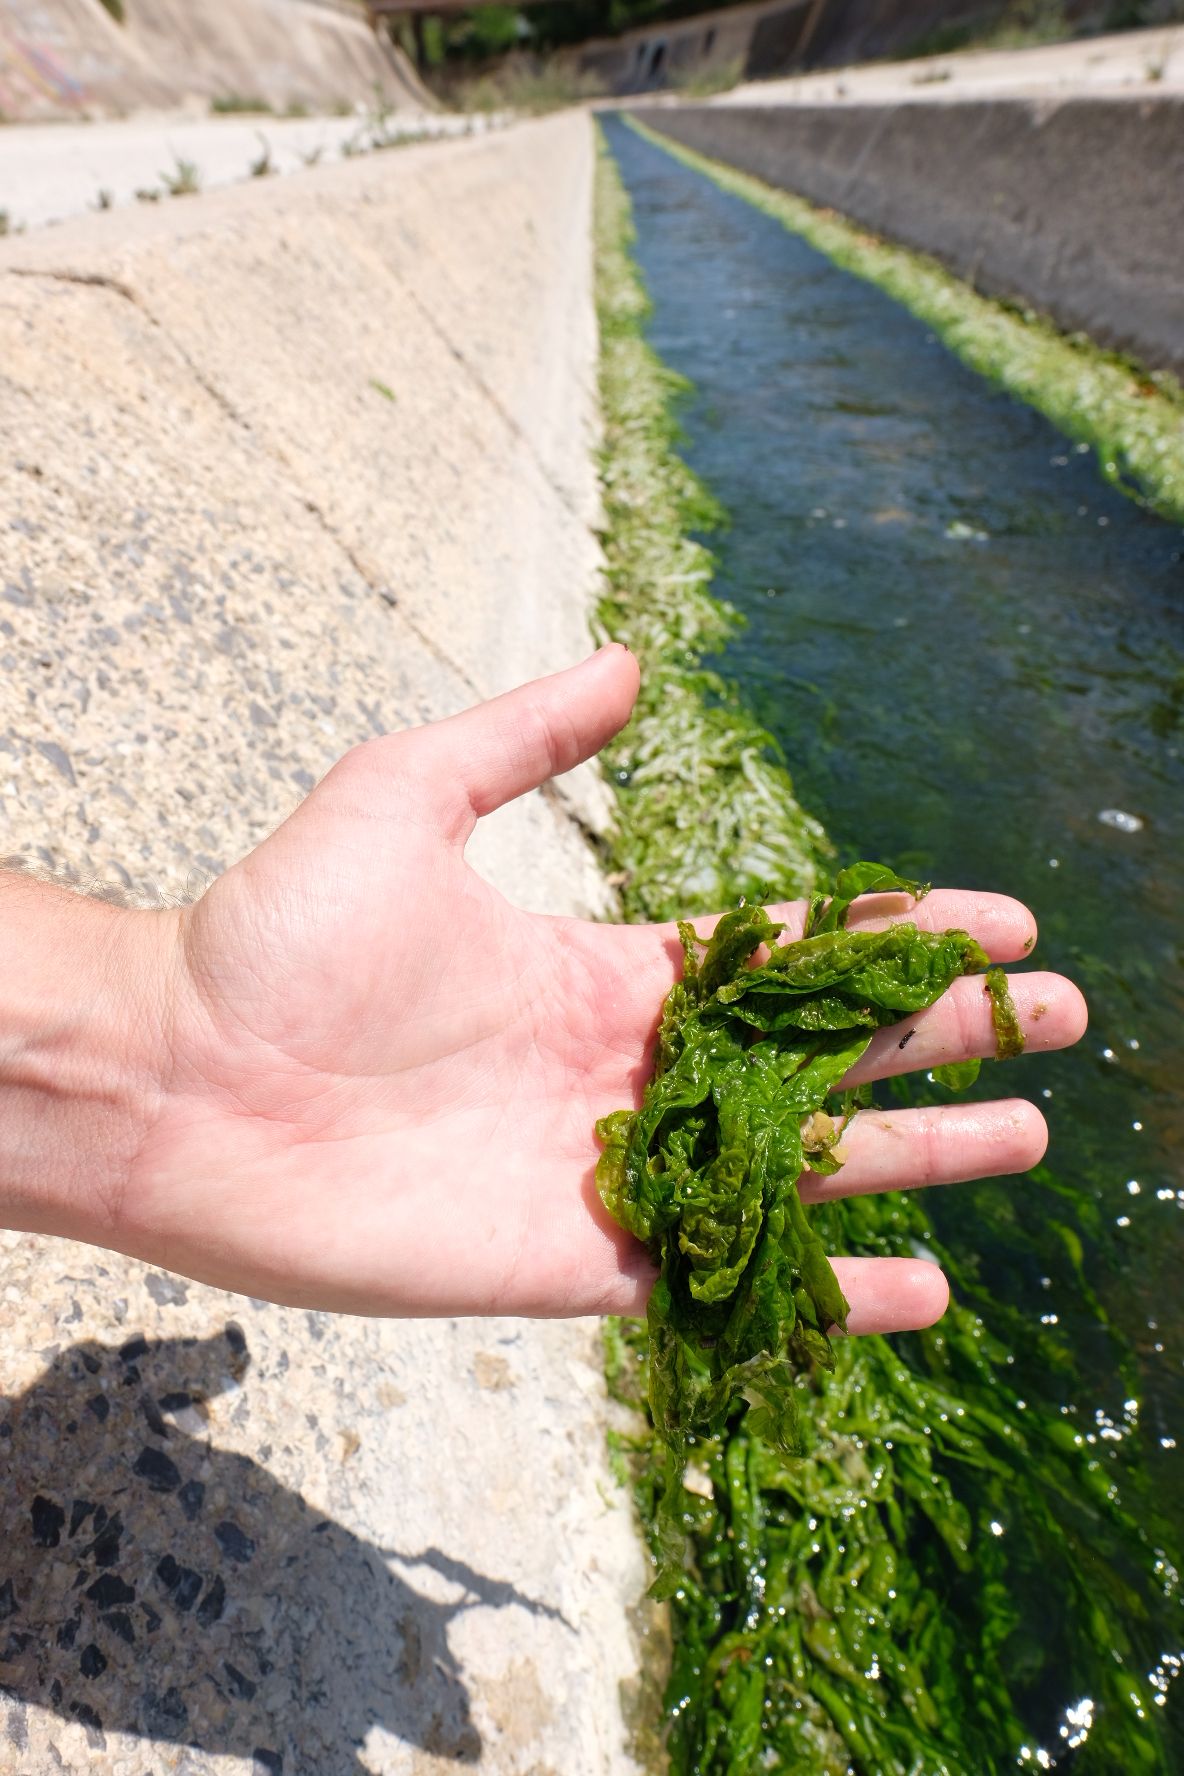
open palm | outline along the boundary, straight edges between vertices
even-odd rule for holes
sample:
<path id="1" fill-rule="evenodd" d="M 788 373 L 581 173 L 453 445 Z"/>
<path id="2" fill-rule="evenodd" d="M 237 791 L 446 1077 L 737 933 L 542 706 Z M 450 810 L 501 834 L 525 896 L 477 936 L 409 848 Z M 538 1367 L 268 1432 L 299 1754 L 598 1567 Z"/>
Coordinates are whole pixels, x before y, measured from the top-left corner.
<path id="1" fill-rule="evenodd" d="M 652 1279 L 646 1253 L 604 1215 L 593 1186 L 595 1117 L 638 1098 L 647 1075 L 657 1011 L 680 957 L 673 927 L 598 924 L 522 913 L 468 868 L 463 847 L 478 817 L 596 752 L 626 720 L 638 688 L 634 659 L 615 646 L 574 668 L 439 724 L 355 747 L 279 830 L 175 919 L 175 948 L 168 978 L 171 1064 L 154 1121 L 122 1194 L 112 1244 L 224 1287 L 304 1305 L 367 1313 L 574 1313 L 640 1310 Z M 811 1179 L 803 1194 L 900 1187 L 1024 1169 L 1043 1152 L 1044 1123 L 1032 1105 L 1018 1101 L 857 1117 L 847 1165 L 835 1178 Z M 967 980 L 914 1020 L 907 1052 L 891 1029 L 876 1036 L 857 1073 L 862 1078 L 992 1052 L 992 1028 L 980 986 Z M 837 1265 L 856 1331 L 928 1324 L 945 1307 L 942 1275 L 922 1260 L 844 1260 Z M 914 914 L 931 927 L 965 926 L 999 962 L 1025 956 L 1035 935 L 1030 914 L 1005 897 L 935 892 Z M 1081 995 L 1058 977 L 1025 973 L 1012 986 L 1033 1047 L 1062 1047 L 1085 1028 Z M 856 922 L 914 911 L 898 896 L 859 906 Z M 803 908 L 782 909 L 792 932 Z"/>

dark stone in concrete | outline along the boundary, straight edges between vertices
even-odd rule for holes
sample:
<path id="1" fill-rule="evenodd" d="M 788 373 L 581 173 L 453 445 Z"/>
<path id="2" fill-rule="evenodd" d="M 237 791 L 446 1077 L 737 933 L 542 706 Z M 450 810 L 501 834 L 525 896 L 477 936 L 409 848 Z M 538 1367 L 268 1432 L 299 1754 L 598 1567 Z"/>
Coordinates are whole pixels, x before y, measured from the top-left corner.
<path id="1" fill-rule="evenodd" d="M 123 1604 L 132 1602 L 135 1598 L 135 1590 L 115 1574 L 105 1573 L 87 1588 L 86 1596 L 104 1610 Z"/>
<path id="2" fill-rule="evenodd" d="M 33 1500 L 31 1512 L 33 1538 L 38 1547 L 51 1548 L 59 1545 L 65 1521 L 65 1513 L 62 1507 L 38 1494 Z"/>
<path id="3" fill-rule="evenodd" d="M 255 1541 L 237 1525 L 230 1521 L 222 1521 L 216 1527 L 214 1533 L 220 1547 L 227 1558 L 237 1564 L 246 1564 L 251 1560 L 255 1552 Z"/>
<path id="4" fill-rule="evenodd" d="M 257 1693 L 257 1685 L 230 1662 L 224 1662 L 227 1688 L 234 1697 L 251 1701 Z"/>
<path id="5" fill-rule="evenodd" d="M 196 1618 L 200 1625 L 207 1628 L 213 1626 L 221 1617 L 225 1608 L 226 1594 L 224 1582 L 220 1576 L 216 1576 L 212 1582 L 197 1609 Z"/>
<path id="6" fill-rule="evenodd" d="M 87 1518 L 94 1512 L 95 1508 L 94 1504 L 82 1499 L 75 1499 L 72 1505 L 69 1529 L 69 1536 L 73 1538 Z M 105 1418 L 106 1414 L 96 1414 L 100 1419 Z"/>
<path id="7" fill-rule="evenodd" d="M 181 1485 L 181 1477 L 175 1463 L 161 1451 L 149 1446 L 143 1448 L 134 1465 L 133 1473 L 146 1480 L 154 1491 L 174 1491 Z"/>
<path id="8" fill-rule="evenodd" d="M 102 1750 L 107 1747 L 101 1719 L 96 1710 L 84 1703 L 75 1702 L 70 1705 L 70 1713 L 85 1728 L 89 1748 L 93 1750 Z"/>
<path id="9" fill-rule="evenodd" d="M 177 1686 L 171 1686 L 161 1695 L 151 1689 L 145 1692 L 141 1705 L 141 1715 L 148 1733 L 155 1738 L 175 1742 L 185 1737 L 188 1727 L 188 1709 Z"/>
<path id="10" fill-rule="evenodd" d="M 125 1611 L 116 1611 L 104 1615 L 102 1619 L 104 1626 L 108 1628 L 127 1644 L 135 1645 L 135 1631 L 130 1618 Z"/>
<path id="11" fill-rule="evenodd" d="M 192 1480 L 183 1485 L 178 1494 L 178 1500 L 185 1516 L 191 1522 L 195 1521 L 199 1514 L 204 1500 L 205 1487 L 201 1481 Z"/>
<path id="12" fill-rule="evenodd" d="M 80 1658 L 80 1671 L 84 1677 L 93 1679 L 101 1676 L 107 1667 L 107 1660 L 96 1644 L 90 1643 L 83 1651 Z"/>
<path id="13" fill-rule="evenodd" d="M 118 1561 L 122 1544 L 123 1524 L 117 1512 L 96 1536 L 89 1551 L 96 1566 L 100 1568 L 108 1568 L 114 1566 Z"/>
<path id="14" fill-rule="evenodd" d="M 202 1589 L 203 1579 L 200 1573 L 192 1568 L 182 1565 L 171 1554 L 163 1557 L 156 1568 L 157 1576 L 165 1590 L 172 1595 L 172 1600 L 178 1609 L 185 1612 L 191 1609 Z"/>

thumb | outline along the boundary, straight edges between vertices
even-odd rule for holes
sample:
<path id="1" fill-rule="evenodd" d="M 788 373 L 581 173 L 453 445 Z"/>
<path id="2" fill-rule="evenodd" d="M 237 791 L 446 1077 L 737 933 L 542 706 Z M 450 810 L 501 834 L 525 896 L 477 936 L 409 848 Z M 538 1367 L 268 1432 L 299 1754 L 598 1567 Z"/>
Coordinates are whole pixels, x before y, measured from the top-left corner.
<path id="1" fill-rule="evenodd" d="M 460 714 L 399 737 L 405 763 L 420 775 L 450 838 L 463 844 L 479 818 L 595 755 L 628 721 L 641 679 L 636 659 L 622 644 L 610 644 L 575 667 L 529 683 Z"/>

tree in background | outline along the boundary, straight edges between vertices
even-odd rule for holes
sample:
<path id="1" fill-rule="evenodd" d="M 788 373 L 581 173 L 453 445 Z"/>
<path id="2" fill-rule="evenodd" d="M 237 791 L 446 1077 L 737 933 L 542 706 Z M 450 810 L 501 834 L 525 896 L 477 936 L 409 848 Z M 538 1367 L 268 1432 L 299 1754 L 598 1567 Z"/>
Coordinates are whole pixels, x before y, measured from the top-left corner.
<path id="1" fill-rule="evenodd" d="M 424 57 L 429 67 L 448 61 L 486 63 L 522 49 L 543 57 L 551 51 L 600 37 L 612 36 L 656 19 L 673 20 L 743 2 L 739 0 L 545 0 L 522 8 L 499 4 L 484 5 L 453 13 L 433 14 L 427 0 L 421 30 Z M 417 47 L 409 42 L 405 46 L 414 54 Z"/>

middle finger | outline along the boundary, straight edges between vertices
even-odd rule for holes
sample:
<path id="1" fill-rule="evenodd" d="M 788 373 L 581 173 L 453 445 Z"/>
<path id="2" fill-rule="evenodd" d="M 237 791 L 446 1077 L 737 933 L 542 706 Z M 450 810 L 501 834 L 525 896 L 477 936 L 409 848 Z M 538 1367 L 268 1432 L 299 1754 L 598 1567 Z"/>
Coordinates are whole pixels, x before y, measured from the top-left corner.
<path id="1" fill-rule="evenodd" d="M 990 998 L 982 976 L 965 976 L 955 981 L 934 1005 L 876 1033 L 865 1052 L 841 1083 L 846 1087 L 946 1064 L 995 1055 L 995 1039 Z M 1042 1052 L 1069 1047 L 1083 1035 L 1089 1019 L 1084 999 L 1074 984 L 1063 977 L 1042 971 L 1008 977 L 1028 1052 Z"/>

